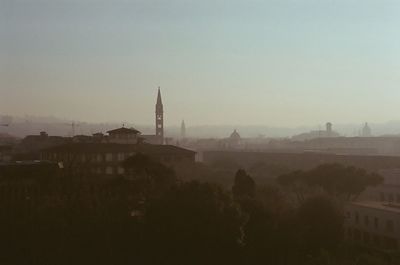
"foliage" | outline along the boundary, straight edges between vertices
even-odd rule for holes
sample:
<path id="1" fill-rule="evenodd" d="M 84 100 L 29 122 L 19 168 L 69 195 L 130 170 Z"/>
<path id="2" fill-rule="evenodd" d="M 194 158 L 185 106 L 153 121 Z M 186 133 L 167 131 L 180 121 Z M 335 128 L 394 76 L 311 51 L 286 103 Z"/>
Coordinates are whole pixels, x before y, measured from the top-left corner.
<path id="1" fill-rule="evenodd" d="M 233 184 L 232 191 L 233 195 L 236 200 L 243 198 L 253 198 L 255 195 L 255 188 L 256 186 L 254 181 L 243 169 L 239 169 L 236 173 L 234 181 L 234 186 Z"/>
<path id="2" fill-rule="evenodd" d="M 158 199 L 149 202 L 146 212 L 146 223 L 147 241 L 152 250 L 156 250 L 158 254 L 152 257 L 152 264 L 168 263 L 175 264 L 219 264 L 227 262 L 237 253 L 240 241 L 242 236 L 241 229 L 242 220 L 241 215 L 237 207 L 232 201 L 229 195 L 218 186 L 213 184 L 201 183 L 195 181 L 181 184 L 175 187 Z"/>
<path id="3" fill-rule="evenodd" d="M 329 194 L 340 199 L 348 201 L 354 200 L 369 186 L 375 186 L 383 182 L 383 178 L 377 174 L 373 173 L 369 173 L 362 169 L 349 166 L 345 166 L 338 164 L 324 164 L 308 171 L 297 171 L 279 176 L 277 180 L 281 185 L 289 187 L 296 193 L 300 201 L 304 201 L 304 194 L 308 187 L 319 187 Z"/>
<path id="4" fill-rule="evenodd" d="M 379 182 L 379 177 L 354 169 L 332 166 L 321 167 L 307 172 L 294 172 L 278 179 L 283 186 L 293 187 L 296 183 L 298 188 L 317 187 L 326 190 L 326 197 L 306 197 L 297 205 L 291 204 L 280 185 L 259 186 L 243 169 L 231 175 L 232 191 L 218 185 L 196 181 L 183 181 L 176 178 L 173 170 L 148 157 L 137 155 L 125 161 L 126 175 L 107 179 L 94 178 L 54 177 L 48 172 L 38 172 L 25 177 L 0 179 L 0 245 L 1 251 L 0 264 L 52 264 L 67 265 L 74 264 L 95 265 L 110 264 L 116 265 L 139 264 L 237 264 L 254 265 L 263 264 L 286 265 L 351 265 L 355 264 L 388 265 L 399 264 L 399 257 L 394 254 L 363 248 L 349 246 L 342 238 L 343 221 L 340 205 L 336 203 L 338 194 L 357 193 L 363 186 Z M 346 189 L 340 185 L 353 178 L 354 187 Z M 347 173 L 346 177 L 333 178 L 340 173 Z"/>

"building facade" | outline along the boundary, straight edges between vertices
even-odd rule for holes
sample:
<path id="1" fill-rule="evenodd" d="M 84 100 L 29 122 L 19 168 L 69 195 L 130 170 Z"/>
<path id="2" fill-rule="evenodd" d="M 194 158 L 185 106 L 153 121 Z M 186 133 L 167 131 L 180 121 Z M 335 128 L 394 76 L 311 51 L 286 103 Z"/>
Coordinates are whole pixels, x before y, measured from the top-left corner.
<path id="1" fill-rule="evenodd" d="M 354 202 L 348 204 L 345 209 L 346 213 L 345 228 L 346 226 L 346 236 L 348 239 L 368 245 L 383 249 L 392 250 L 399 250 L 400 236 L 400 205 L 377 202 Z"/>
<path id="2" fill-rule="evenodd" d="M 42 151 L 42 159 L 59 163 L 67 174 L 84 176 L 95 175 L 121 175 L 125 173 L 122 163 L 128 158 L 136 154 L 143 154 L 148 156 L 157 161 L 169 166 L 173 166 L 180 163 L 194 163 L 195 159 L 195 152 L 174 146 L 168 145 L 133 144 L 99 143 L 101 144 L 91 143 L 73 143 L 47 149 Z"/>

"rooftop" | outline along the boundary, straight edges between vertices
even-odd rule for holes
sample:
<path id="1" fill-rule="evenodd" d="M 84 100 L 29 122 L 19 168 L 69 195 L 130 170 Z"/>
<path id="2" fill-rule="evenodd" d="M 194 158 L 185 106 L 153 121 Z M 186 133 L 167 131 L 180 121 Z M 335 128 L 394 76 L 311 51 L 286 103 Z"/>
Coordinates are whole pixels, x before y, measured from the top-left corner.
<path id="1" fill-rule="evenodd" d="M 350 203 L 350 205 L 355 206 L 373 209 L 386 211 L 389 212 L 399 213 L 400 215 L 400 204 L 386 203 L 379 202 L 373 201 L 365 201 L 361 202 L 354 202 Z"/>
<path id="2" fill-rule="evenodd" d="M 137 134 L 141 132 L 133 128 L 128 128 L 122 127 L 120 128 L 108 131 L 107 132 L 107 133 L 112 134 Z"/>

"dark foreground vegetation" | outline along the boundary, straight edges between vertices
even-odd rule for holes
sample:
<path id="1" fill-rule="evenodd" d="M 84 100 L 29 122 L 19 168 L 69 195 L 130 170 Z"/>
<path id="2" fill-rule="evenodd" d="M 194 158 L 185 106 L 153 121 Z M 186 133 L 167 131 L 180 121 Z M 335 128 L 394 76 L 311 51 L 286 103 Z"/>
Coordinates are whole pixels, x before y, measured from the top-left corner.
<path id="1" fill-rule="evenodd" d="M 343 201 L 354 199 L 367 185 L 375 185 L 381 181 L 380 177 L 363 171 L 338 165 L 325 165 L 307 172 L 295 172 L 280 176 L 276 185 L 257 186 L 253 179 L 242 169 L 232 176 L 232 189 L 227 189 L 215 184 L 197 181 L 183 181 L 177 178 L 173 170 L 142 155 L 138 155 L 125 161 L 126 176 L 110 179 L 98 179 L 84 178 L 67 174 L 55 177 L 42 172 L 34 179 L 22 176 L 2 177 L 0 188 L 0 264 L 38 264 L 42 265 L 141 264 L 262 264 L 287 265 L 296 264 L 335 265 L 360 264 L 365 265 L 400 264 L 400 260 L 396 253 L 389 253 L 351 244 L 343 239 Z M 347 178 L 334 178 L 338 173 L 347 174 Z"/>

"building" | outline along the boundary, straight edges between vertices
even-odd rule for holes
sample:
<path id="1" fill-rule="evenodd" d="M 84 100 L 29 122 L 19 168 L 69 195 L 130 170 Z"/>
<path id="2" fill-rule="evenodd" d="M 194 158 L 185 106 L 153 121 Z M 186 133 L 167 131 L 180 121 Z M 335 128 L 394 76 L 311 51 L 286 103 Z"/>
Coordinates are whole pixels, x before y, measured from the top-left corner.
<path id="1" fill-rule="evenodd" d="M 372 135 L 371 130 L 368 124 L 369 123 L 365 123 L 365 124 L 362 130 L 362 135 L 360 136 L 365 137 L 371 137 Z"/>
<path id="2" fill-rule="evenodd" d="M 349 203 L 346 207 L 346 220 L 345 224 L 347 232 L 347 236 L 349 239 L 361 242 L 365 244 L 384 249 L 396 250 L 400 249 L 400 168 L 385 169 L 377 171 L 382 176 L 384 180 L 382 184 L 375 187 L 369 187 L 361 195 L 356 202 Z"/>
<path id="3" fill-rule="evenodd" d="M 186 139 L 186 127 L 185 122 L 186 121 L 182 120 L 180 132 L 180 139 L 182 140 Z"/>
<path id="4" fill-rule="evenodd" d="M 333 126 L 332 123 L 328 122 L 327 124 L 326 122 L 326 129 L 324 130 L 320 130 L 308 132 L 293 136 L 292 139 L 294 141 L 304 141 L 319 138 L 327 138 L 338 137 L 340 136 L 339 133 L 338 133 L 333 130 Z"/>
<path id="5" fill-rule="evenodd" d="M 126 128 L 122 127 L 117 129 L 111 130 L 107 132 L 109 135 L 106 141 L 107 143 L 128 144 L 137 144 L 140 140 L 140 136 L 139 138 L 140 133 L 139 131 L 133 128 Z"/>
<path id="6" fill-rule="evenodd" d="M 46 149 L 42 151 L 42 159 L 57 162 L 61 164 L 65 171 L 73 175 L 80 175 L 84 176 L 93 175 L 117 175 L 125 173 L 122 164 L 127 158 L 136 154 L 144 154 L 160 162 L 170 166 L 180 163 L 193 163 L 195 160 L 195 152 L 190 150 L 185 149 L 170 145 L 135 144 L 101 143 L 73 143 Z"/>
<path id="7" fill-rule="evenodd" d="M 72 141 L 72 138 L 68 137 L 54 136 L 49 136 L 46 132 L 42 131 L 39 135 L 29 135 L 27 136 L 23 139 L 18 147 L 19 150 L 20 148 L 20 152 L 33 153 L 37 153 L 41 150 L 47 148 L 64 144 L 68 143 Z"/>
<path id="8" fill-rule="evenodd" d="M 160 88 L 158 88 L 157 101 L 156 100 L 155 113 L 155 135 L 143 135 L 141 136 L 144 140 L 146 143 L 155 144 L 164 144 L 164 112 L 161 94 Z"/>
<path id="9" fill-rule="evenodd" d="M 395 204 L 376 202 L 367 202 L 355 202 L 347 204 L 345 208 L 346 217 L 345 221 L 346 233 L 347 238 L 361 243 L 383 249 L 392 250 L 399 250 L 400 236 L 400 204 Z"/>
<path id="10" fill-rule="evenodd" d="M 370 187 L 366 189 L 360 197 L 360 200 L 371 201 L 375 201 L 385 203 L 396 203 L 400 205 L 400 168 L 394 168 L 392 169 L 384 169 L 378 171 L 379 175 L 383 177 L 384 180 L 382 184 L 375 187 Z"/>
<path id="11" fill-rule="evenodd" d="M 236 128 L 230 135 L 228 138 L 222 139 L 219 143 L 220 147 L 223 149 L 227 149 L 231 150 L 240 149 L 242 146 L 242 139 L 240 135 L 237 131 Z"/>

